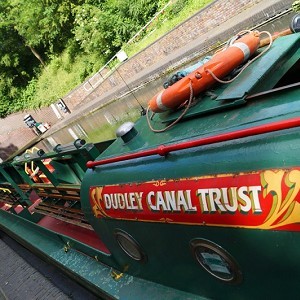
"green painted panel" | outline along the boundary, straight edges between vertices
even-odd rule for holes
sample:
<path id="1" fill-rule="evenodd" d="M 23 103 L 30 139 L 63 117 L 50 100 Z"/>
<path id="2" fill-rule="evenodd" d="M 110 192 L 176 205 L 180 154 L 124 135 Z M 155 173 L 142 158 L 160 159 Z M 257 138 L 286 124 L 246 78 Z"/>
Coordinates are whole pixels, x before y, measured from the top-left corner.
<path id="1" fill-rule="evenodd" d="M 111 273 L 116 264 L 112 258 L 105 254 L 81 244 L 67 237 L 50 231 L 25 220 L 17 216 L 0 210 L 0 217 L 1 219 L 0 228 L 19 242 L 51 263 L 55 264 L 65 272 L 67 272 L 72 278 L 93 291 L 102 299 L 133 299 L 131 300 L 142 299 L 148 300 L 157 299 L 176 300 L 197 299 L 202 300 L 207 299 L 192 294 L 151 282 L 126 274 L 122 275 L 120 279 L 116 280 L 112 277 Z M 63 249 L 68 241 L 71 247 L 67 252 Z M 99 261 L 93 257 L 97 256 Z"/>

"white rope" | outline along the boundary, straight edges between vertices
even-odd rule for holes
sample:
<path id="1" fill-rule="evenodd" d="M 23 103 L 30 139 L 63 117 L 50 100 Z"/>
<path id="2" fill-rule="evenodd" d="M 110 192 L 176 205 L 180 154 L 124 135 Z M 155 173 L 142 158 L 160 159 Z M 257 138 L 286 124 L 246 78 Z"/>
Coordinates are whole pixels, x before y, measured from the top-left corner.
<path id="1" fill-rule="evenodd" d="M 237 75 L 230 80 L 227 81 L 223 80 L 222 80 L 215 75 L 212 70 L 206 69 L 206 70 L 216 81 L 220 83 L 227 84 L 232 82 L 238 78 L 247 67 L 269 50 L 273 43 L 271 34 L 267 31 L 261 31 L 263 32 L 258 32 L 259 35 L 266 34 L 268 35 L 270 39 L 270 43 L 269 44 L 261 53 L 251 60 L 250 60 L 245 64 Z M 246 33 L 250 33 L 252 31 L 246 30 L 244 30 L 236 35 L 236 37 L 242 34 Z M 230 45 L 237 39 L 234 39 L 230 44 Z M 232 40 L 232 39 L 233 38 L 229 39 Z"/>
<path id="2" fill-rule="evenodd" d="M 34 170 L 32 174 L 30 174 L 30 178 L 32 178 L 37 175 L 39 171 L 39 167 L 35 167 L 37 168 Z"/>

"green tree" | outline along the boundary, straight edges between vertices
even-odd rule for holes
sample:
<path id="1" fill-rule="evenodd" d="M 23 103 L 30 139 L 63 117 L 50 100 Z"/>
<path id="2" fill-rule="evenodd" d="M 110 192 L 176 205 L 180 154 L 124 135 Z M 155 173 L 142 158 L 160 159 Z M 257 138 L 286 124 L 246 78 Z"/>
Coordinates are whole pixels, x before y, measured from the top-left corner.
<path id="1" fill-rule="evenodd" d="M 46 58 L 52 54 L 60 54 L 65 48 L 69 39 L 73 37 L 71 30 L 73 25 L 73 18 L 72 9 L 82 1 L 63 0 L 29 0 L 25 1 L 21 0 L 10 0 L 11 7 L 10 16 L 10 20 L 20 35 L 24 39 L 24 43 L 29 47 L 32 52 L 44 66 L 44 61 L 42 57 Z"/>
<path id="2" fill-rule="evenodd" d="M 27 0 L 0 0 L 0 88 L 0 118 L 12 112 L 34 105 L 39 105 L 43 103 L 48 103 L 58 96 L 55 92 L 46 99 L 37 99 L 35 95 L 39 92 L 41 85 L 38 80 L 41 74 L 54 74 L 60 70 L 74 72 L 72 65 L 81 61 L 80 66 L 76 71 L 81 79 L 89 75 L 114 54 L 141 28 L 150 20 L 157 11 L 163 7 L 168 0 L 162 0 L 156 1 L 146 0 Z M 63 56 L 65 65 L 58 63 Z M 57 78 L 49 78 L 54 82 Z M 41 67 L 47 64 L 47 68 Z M 65 91 L 65 87 L 60 88 Z"/>
<path id="3" fill-rule="evenodd" d="M 300 12 L 300 0 L 295 1 L 292 5 L 292 9 L 296 12 Z"/>
<path id="4" fill-rule="evenodd" d="M 114 43 L 116 46 L 120 46 L 127 41 L 141 28 L 148 22 L 159 9 L 159 3 L 155 1 L 149 0 L 137 0 L 133 6 L 131 0 L 112 0 L 106 2 L 104 8 L 112 18 L 112 21 L 109 23 L 112 25 L 111 29 L 115 37 L 114 39 Z"/>
<path id="5" fill-rule="evenodd" d="M 73 30 L 76 40 L 80 45 L 81 48 L 87 53 L 100 52 L 104 57 L 109 58 L 120 49 L 122 45 L 132 37 L 141 27 L 145 25 L 158 10 L 162 4 L 160 2 L 149 0 L 137 0 L 133 2 L 130 0 L 108 0 L 104 2 L 91 1 L 75 8 L 75 25 Z"/>
<path id="6" fill-rule="evenodd" d="M 10 6 L 7 1 L 3 0 L 0 4 L 0 41 L 1 39 L 0 48 L 0 96 L 1 100 L 0 111 L 0 118 L 20 107 L 17 103 L 21 89 L 25 87 L 28 81 L 34 74 L 34 70 L 37 65 L 36 61 L 32 55 L 29 48 L 25 46 L 22 38 L 14 27 L 10 22 L 8 15 L 10 10 Z"/>

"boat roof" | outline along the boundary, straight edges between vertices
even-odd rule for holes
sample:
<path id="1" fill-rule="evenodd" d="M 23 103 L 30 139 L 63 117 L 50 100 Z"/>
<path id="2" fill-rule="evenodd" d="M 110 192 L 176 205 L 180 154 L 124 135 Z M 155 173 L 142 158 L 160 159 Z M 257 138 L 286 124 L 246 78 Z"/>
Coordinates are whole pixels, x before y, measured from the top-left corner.
<path id="1" fill-rule="evenodd" d="M 140 118 L 135 125 L 138 135 L 128 142 L 124 142 L 120 137 L 105 151 L 97 159 L 101 159 L 156 147 L 190 139 L 194 137 L 204 137 L 212 135 L 245 128 L 250 126 L 266 124 L 271 121 L 277 121 L 293 117 L 300 116 L 299 98 L 300 80 L 300 32 L 283 37 L 278 38 L 267 52 L 255 61 L 234 81 L 228 84 L 217 84 L 209 91 L 198 96 L 196 105 L 191 107 L 181 121 L 167 131 L 160 133 L 156 133 L 150 130 L 145 116 Z M 170 112 L 156 114 L 151 122 L 154 128 L 161 129 L 178 118 L 183 111 Z"/>

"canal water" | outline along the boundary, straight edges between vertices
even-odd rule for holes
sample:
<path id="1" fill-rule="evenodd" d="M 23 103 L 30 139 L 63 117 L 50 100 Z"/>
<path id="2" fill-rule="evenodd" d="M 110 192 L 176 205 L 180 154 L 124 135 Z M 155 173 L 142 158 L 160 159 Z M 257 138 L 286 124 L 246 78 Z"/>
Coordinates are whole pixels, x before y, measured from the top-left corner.
<path id="1" fill-rule="evenodd" d="M 162 89 L 163 84 L 170 75 L 165 76 L 157 79 L 135 90 L 129 91 L 123 96 L 104 107 L 89 114 L 70 124 L 66 127 L 54 133 L 52 136 L 45 139 L 38 143 L 37 147 L 41 148 L 47 151 L 52 151 L 53 147 L 58 144 L 66 144 L 71 142 L 78 138 L 84 139 L 89 142 L 98 142 L 110 139 L 115 138 L 115 131 L 119 125 L 127 121 L 136 121 L 140 115 L 141 106 L 146 108 L 149 100 Z M 283 30 L 289 27 L 290 21 L 294 13 L 288 13 L 279 18 L 272 20 L 266 24 L 255 28 L 256 29 L 262 31 L 266 30 L 272 33 Z M 190 62 L 191 65 L 196 62 Z"/>

